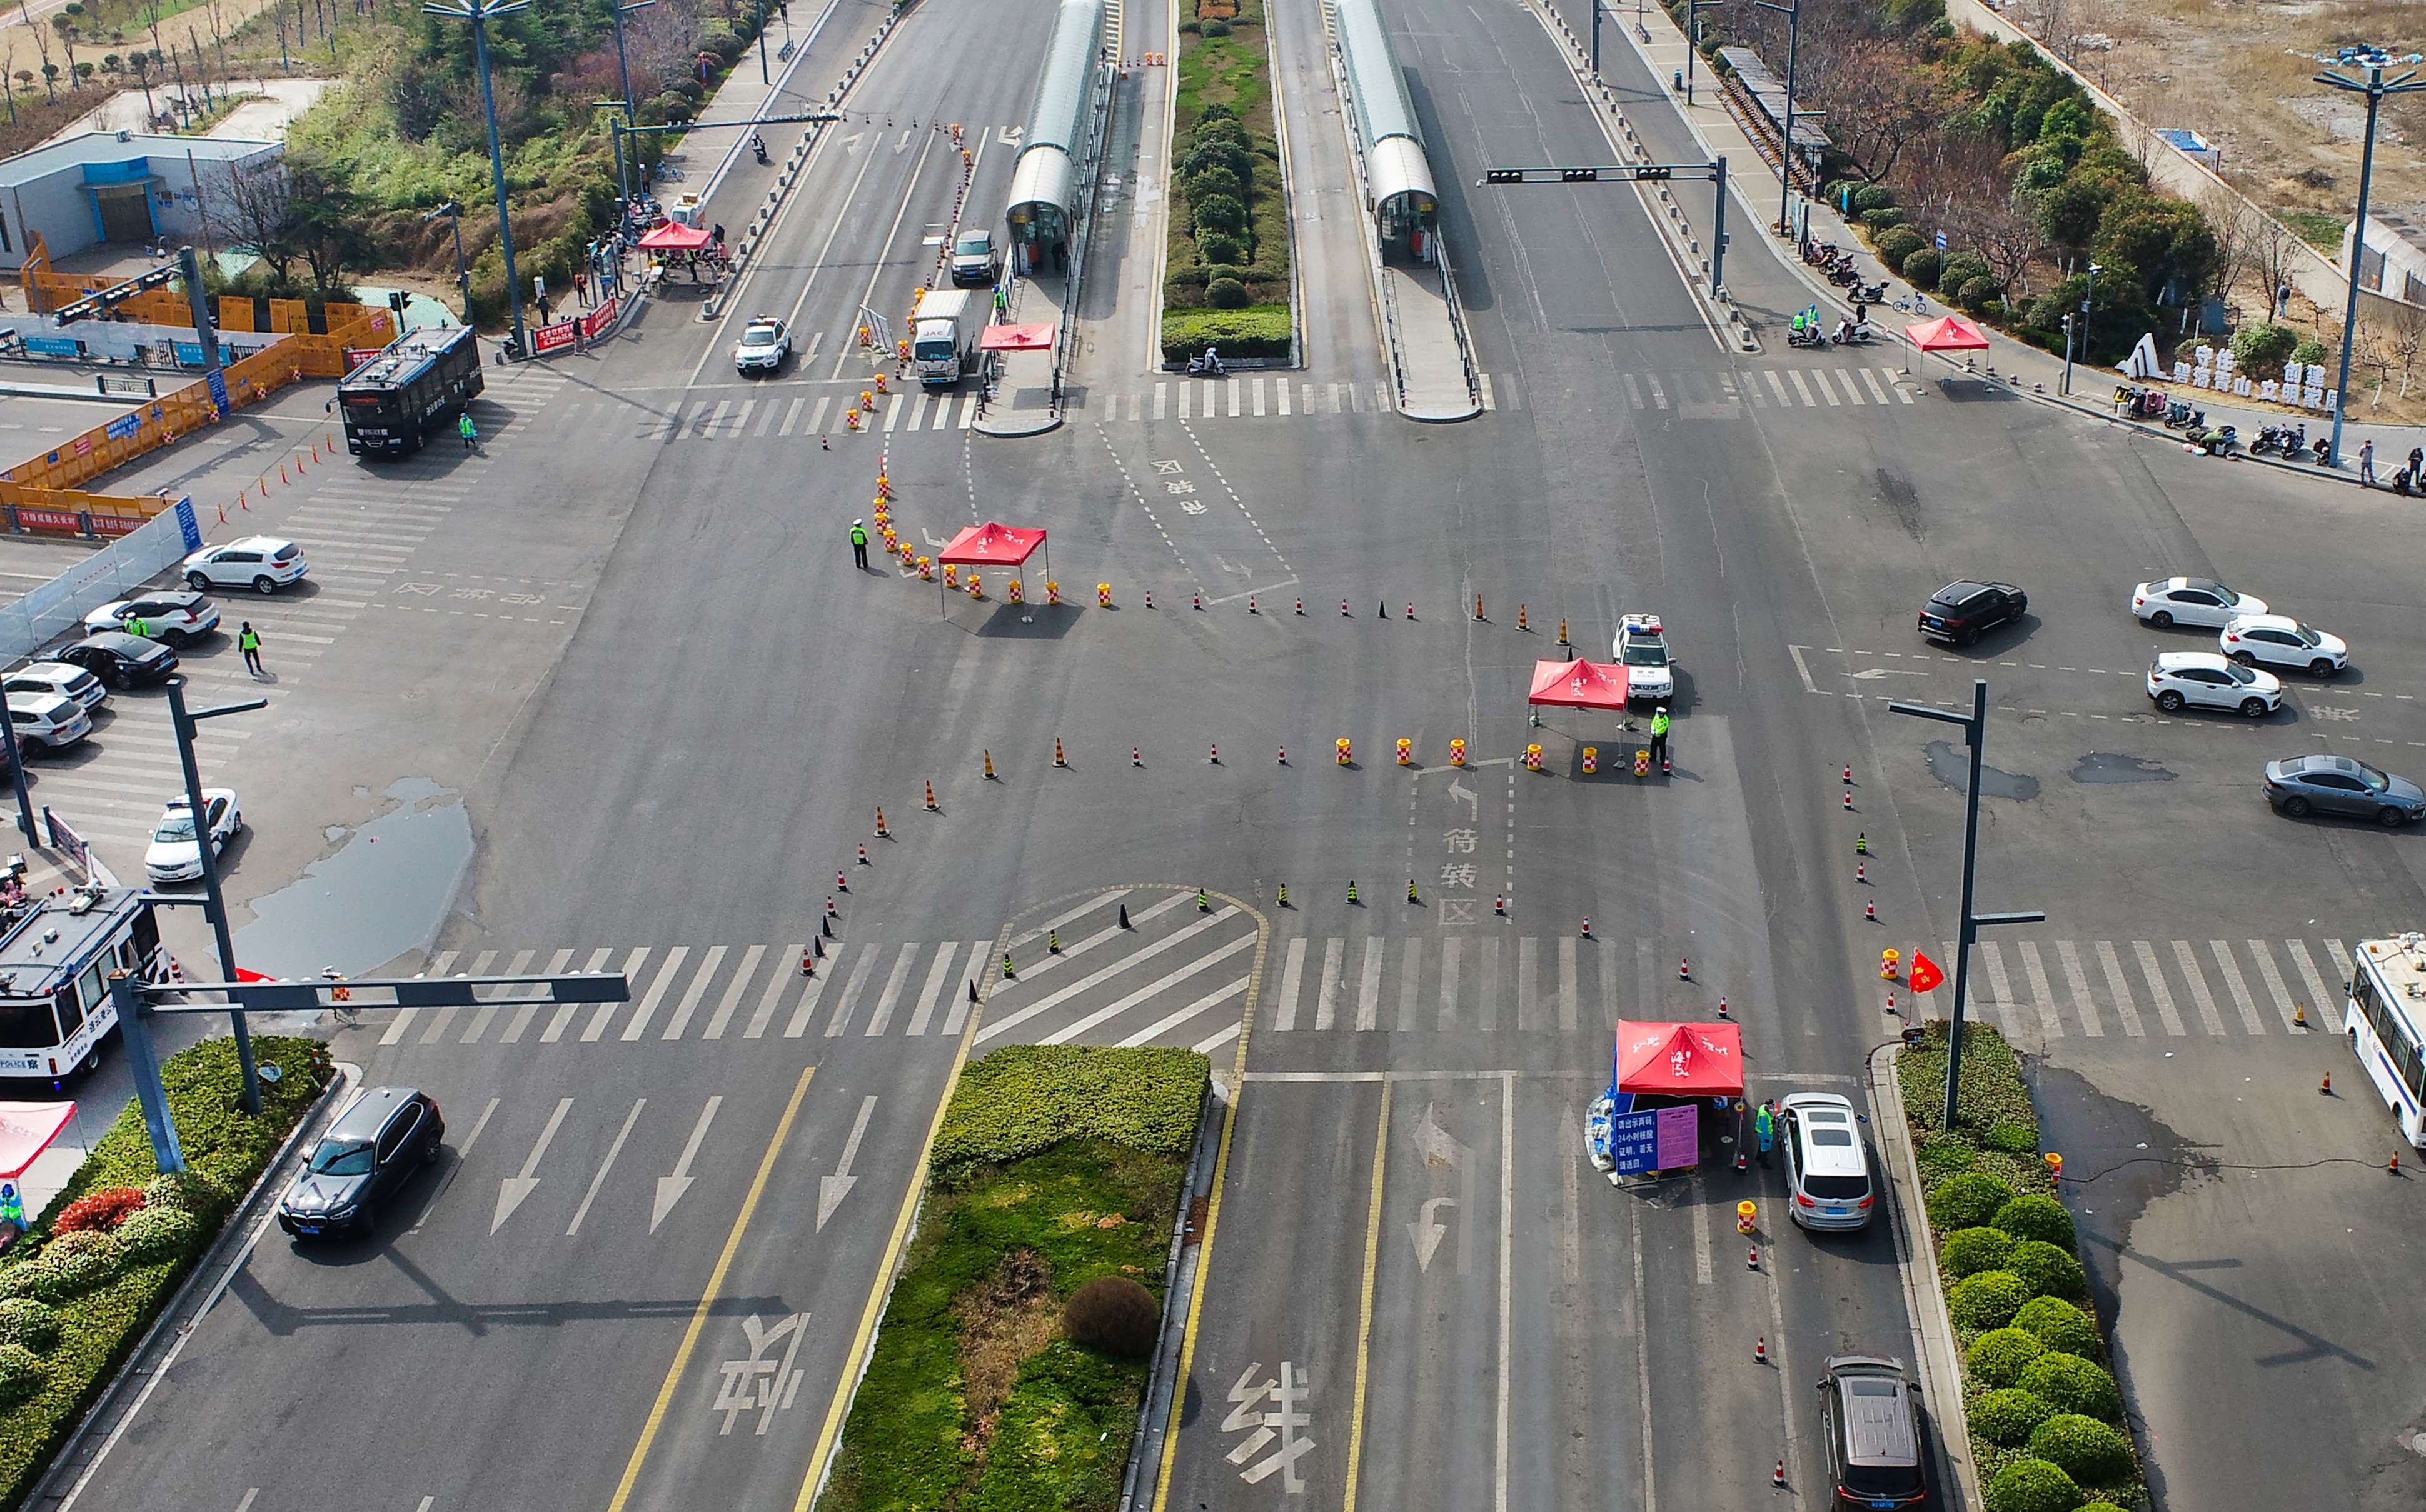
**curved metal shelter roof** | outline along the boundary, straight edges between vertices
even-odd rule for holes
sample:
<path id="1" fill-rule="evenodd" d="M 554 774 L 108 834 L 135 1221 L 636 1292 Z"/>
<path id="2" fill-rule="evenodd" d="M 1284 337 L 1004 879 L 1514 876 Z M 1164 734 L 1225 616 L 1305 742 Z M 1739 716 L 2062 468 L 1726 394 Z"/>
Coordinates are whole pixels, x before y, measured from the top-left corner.
<path id="1" fill-rule="evenodd" d="M 1015 167 L 1006 203 L 1014 220 L 1023 207 L 1042 202 L 1065 212 L 1070 208 L 1075 168 L 1069 155 L 1059 148 L 1048 145 L 1022 153 Z"/>
<path id="2" fill-rule="evenodd" d="M 1393 137 L 1404 137 L 1420 145 L 1423 139 L 1377 0 L 1335 0 L 1334 10 L 1339 46 L 1353 106 L 1367 153 Z"/>
<path id="3" fill-rule="evenodd" d="M 1063 0 L 1056 16 L 1045 64 L 1022 141 L 1022 156 L 1035 147 L 1051 146 L 1072 155 L 1077 152 L 1085 125 L 1090 86 L 1100 50 L 1105 15 L 1105 0 Z"/>
<path id="4" fill-rule="evenodd" d="M 1401 196 L 1414 195 L 1419 202 L 1401 208 L 1427 213 L 1437 206 L 1435 185 L 1421 145 L 1404 137 L 1393 137 L 1377 145 L 1367 155 L 1367 183 L 1376 209 Z"/>

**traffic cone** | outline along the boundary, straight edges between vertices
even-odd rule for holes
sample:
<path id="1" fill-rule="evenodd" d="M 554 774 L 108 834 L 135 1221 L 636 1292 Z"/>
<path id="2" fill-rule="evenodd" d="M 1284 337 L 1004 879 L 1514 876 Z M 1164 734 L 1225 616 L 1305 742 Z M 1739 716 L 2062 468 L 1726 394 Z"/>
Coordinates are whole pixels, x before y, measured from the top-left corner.
<path id="1" fill-rule="evenodd" d="M 1060 954 L 1060 949 L 1058 939 L 1058 930 L 1048 929 L 1048 954 Z"/>
<path id="2" fill-rule="evenodd" d="M 1276 760 L 1276 764 L 1287 764 L 1285 746 L 1278 748 L 1278 754 Z"/>
<path id="3" fill-rule="evenodd" d="M 1006 950 L 1001 964 L 1001 974 L 1006 979 L 1011 979 L 1016 978 L 1011 955 Z"/>
<path id="4" fill-rule="evenodd" d="M 1872 923 L 1876 922 L 1875 901 L 1866 901 L 1866 920 Z"/>
<path id="5" fill-rule="evenodd" d="M 1419 902 L 1416 881 L 1411 877 L 1408 884 L 1407 893 L 1407 900 L 1411 905 Z"/>
<path id="6" fill-rule="evenodd" d="M 1851 765 L 1847 765 L 1843 770 L 1843 783 L 1847 786 L 1852 786 L 1852 777 Z"/>
<path id="7" fill-rule="evenodd" d="M 1756 1365 L 1765 1365 L 1769 1362 L 1765 1341 L 1765 1336 L 1756 1336 L 1755 1347 L 1754 1355 L 1754 1359 Z"/>
<path id="8" fill-rule="evenodd" d="M 1582 920 L 1581 938 L 1588 939 L 1592 938 L 1591 923 L 1588 915 Z"/>
<path id="9" fill-rule="evenodd" d="M 2326 1073 L 2321 1080 L 2320 1089 L 2320 1095 L 2328 1096 L 2332 1095 L 2330 1073 Z"/>
<path id="10" fill-rule="evenodd" d="M 929 812 L 938 812 L 938 806 L 933 790 L 931 780 L 927 780 L 925 786 L 926 790 L 925 806 Z"/>
<path id="11" fill-rule="evenodd" d="M 1301 617 L 1304 614 L 1303 604 L 1302 597 L 1298 597 L 1296 601 L 1295 613 Z"/>
<path id="12" fill-rule="evenodd" d="M 1200 912 L 1209 912 L 1210 909 L 1208 893 L 1205 888 L 1200 887 L 1197 901 Z"/>
<path id="13" fill-rule="evenodd" d="M 2400 1171 L 2400 1165 L 2397 1152 L 2389 1158 L 2386 1168 L 2387 1173 L 2398 1175 Z"/>
<path id="14" fill-rule="evenodd" d="M 1208 764 L 1221 764 L 1218 750 L 1218 742 L 1209 746 L 1208 754 Z"/>
<path id="15" fill-rule="evenodd" d="M 810 952 L 815 958 L 820 959 L 824 958 L 823 941 L 826 937 L 825 932 L 812 938 Z"/>
<path id="16" fill-rule="evenodd" d="M 1132 762 L 1133 767 L 1142 767 L 1141 748 L 1133 746 Z"/>
<path id="17" fill-rule="evenodd" d="M 1679 980 L 1690 980 L 1690 957 L 1680 957 L 1680 962 L 1677 974 Z"/>
<path id="18" fill-rule="evenodd" d="M 1520 603 L 1518 622 L 1520 633 L 1528 633 L 1528 618 L 1527 605 Z"/>
<path id="19" fill-rule="evenodd" d="M 1475 596 L 1474 618 L 1478 622 L 1485 619 L 1483 597 L 1479 593 Z"/>
<path id="20" fill-rule="evenodd" d="M 1772 1487 L 1783 1488 L 1787 1485 L 1784 1461 L 1781 1457 L 1776 1461 L 1772 1475 Z"/>
<path id="21" fill-rule="evenodd" d="M 1858 856 L 1864 856 L 1868 855 L 1866 832 L 1857 832 L 1856 851 Z"/>
<path id="22" fill-rule="evenodd" d="M 1866 862 L 1857 862 L 1857 885 L 1866 885 Z"/>
<path id="23" fill-rule="evenodd" d="M 1886 996 L 1885 1010 L 1889 1015 L 1901 1017 L 1896 1005 L 1896 994 L 1891 990 Z"/>
<path id="24" fill-rule="evenodd" d="M 987 780 L 997 780 L 996 774 L 991 760 L 990 748 L 983 751 L 983 778 Z"/>
<path id="25" fill-rule="evenodd" d="M 827 900 L 825 916 L 822 921 L 823 938 L 834 938 L 832 925 L 833 920 L 838 917 L 838 912 L 832 895 Z"/>
<path id="26" fill-rule="evenodd" d="M 1412 621 L 1415 617 L 1412 602 L 1406 603 L 1405 616 L 1406 619 Z"/>
<path id="27" fill-rule="evenodd" d="M 1377 602 L 1377 618 L 1386 619 L 1386 602 Z"/>
<path id="28" fill-rule="evenodd" d="M 858 845 L 858 863 L 864 866 L 870 864 L 864 843 Z"/>
<path id="29" fill-rule="evenodd" d="M 1132 928 L 1125 904 L 1119 905 L 1117 925 L 1119 929 L 1125 930 Z"/>
<path id="30" fill-rule="evenodd" d="M 889 832 L 881 804 L 876 811 L 876 818 L 875 834 L 881 838 L 889 838 Z"/>
<path id="31" fill-rule="evenodd" d="M 1728 1014 L 1726 1000 L 1722 994 L 1719 1002 L 1717 1012 L 1719 1017 L 1723 1018 Z"/>
<path id="32" fill-rule="evenodd" d="M 1252 592 L 1249 600 L 1248 612 L 1252 615 L 1258 613 L 1256 598 Z"/>
<path id="33" fill-rule="evenodd" d="M 1358 903 L 1358 893 L 1355 881 L 1351 878 L 1348 881 L 1347 892 L 1347 902 L 1352 906 Z"/>
<path id="34" fill-rule="evenodd" d="M 1286 908 L 1289 907 L 1287 895 L 1287 887 L 1285 881 L 1278 885 L 1276 903 L 1278 907 Z"/>
<path id="35" fill-rule="evenodd" d="M 1203 609 L 1201 590 L 1192 596 L 1192 608 L 1198 611 Z"/>
<path id="36" fill-rule="evenodd" d="M 800 968 L 801 974 L 804 977 L 814 976 L 814 957 L 812 952 L 804 950 L 801 957 Z"/>
<path id="37" fill-rule="evenodd" d="M 1561 620 L 1560 641 L 1561 647 L 1567 647 L 1571 645 L 1568 633 L 1568 621 L 1563 616 Z"/>
<path id="38" fill-rule="evenodd" d="M 1350 602 L 1343 597 L 1341 614 L 1343 618 L 1350 617 Z"/>
<path id="39" fill-rule="evenodd" d="M 1149 589 L 1144 592 L 1144 608 L 1150 611 L 1154 608 L 1153 592 Z"/>
<path id="40" fill-rule="evenodd" d="M 1843 796 L 1843 807 L 1846 812 L 1852 812 L 1853 808 L 1852 796 L 1849 790 Z"/>
<path id="41" fill-rule="evenodd" d="M 849 892 L 847 873 L 838 870 L 837 874 L 836 888 L 837 892 L 844 893 Z"/>
<path id="42" fill-rule="evenodd" d="M 1062 742 L 1057 735 L 1054 764 L 1057 767 L 1066 767 L 1067 764 Z"/>
<path id="43" fill-rule="evenodd" d="M 1747 1249 L 1747 1270 L 1757 1271 L 1759 1267 L 1759 1255 L 1756 1246 Z"/>
<path id="44" fill-rule="evenodd" d="M 1495 915 L 1505 916 L 1507 909 L 1504 893 L 1496 894 L 1495 907 Z"/>
<path id="45" fill-rule="evenodd" d="M 2294 1026 L 2303 1029 L 2308 1027 L 2305 1010 L 2305 1004 L 2299 1004 L 2295 1005 Z"/>

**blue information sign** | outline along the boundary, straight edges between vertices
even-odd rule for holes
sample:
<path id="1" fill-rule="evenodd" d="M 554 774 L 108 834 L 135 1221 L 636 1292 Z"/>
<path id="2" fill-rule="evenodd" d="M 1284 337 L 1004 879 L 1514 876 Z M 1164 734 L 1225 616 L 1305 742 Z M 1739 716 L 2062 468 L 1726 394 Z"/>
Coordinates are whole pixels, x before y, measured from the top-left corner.
<path id="1" fill-rule="evenodd" d="M 190 495 L 186 495 L 179 500 L 173 507 L 186 553 L 202 550 L 203 540 Z"/>
<path id="2" fill-rule="evenodd" d="M 1941 230 L 1935 233 L 1934 239 L 1934 248 L 1941 255 L 1946 251 L 1949 245 L 1947 233 Z"/>
<path id="3" fill-rule="evenodd" d="M 111 440 L 121 440 L 136 433 L 143 422 L 143 411 L 138 410 L 114 418 L 105 425 L 105 436 Z"/>
<path id="4" fill-rule="evenodd" d="M 80 353 L 82 344 L 73 337 L 27 336 L 23 341 L 24 350 L 38 355 L 75 357 Z"/>
<path id="5" fill-rule="evenodd" d="M 200 366 L 205 358 L 202 347 L 199 342 L 190 343 L 179 341 L 171 341 L 175 361 L 182 365 Z"/>
<path id="6" fill-rule="evenodd" d="M 210 393 L 218 412 L 224 417 L 230 410 L 231 407 L 223 368 L 213 368 L 208 372 L 207 378 Z"/>
<path id="7" fill-rule="evenodd" d="M 1658 1110 L 1616 1114 L 1612 1119 L 1611 1153 L 1616 1174 L 1636 1174 L 1657 1170 Z"/>

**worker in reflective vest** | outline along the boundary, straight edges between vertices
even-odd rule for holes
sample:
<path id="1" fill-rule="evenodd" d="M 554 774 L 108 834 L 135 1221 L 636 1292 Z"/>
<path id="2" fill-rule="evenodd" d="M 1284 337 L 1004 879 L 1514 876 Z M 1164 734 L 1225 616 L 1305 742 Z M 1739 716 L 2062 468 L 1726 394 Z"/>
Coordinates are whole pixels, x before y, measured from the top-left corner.
<path id="1" fill-rule="evenodd" d="M 868 537 L 862 520 L 855 520 L 850 530 L 850 539 L 854 555 L 855 566 L 860 569 L 866 569 L 869 565 L 867 554 Z"/>
<path id="2" fill-rule="evenodd" d="M 1666 705 L 1661 705 L 1657 708 L 1651 723 L 1651 756 L 1655 764 L 1664 764 L 1667 759 L 1667 747 L 1670 720 Z"/>

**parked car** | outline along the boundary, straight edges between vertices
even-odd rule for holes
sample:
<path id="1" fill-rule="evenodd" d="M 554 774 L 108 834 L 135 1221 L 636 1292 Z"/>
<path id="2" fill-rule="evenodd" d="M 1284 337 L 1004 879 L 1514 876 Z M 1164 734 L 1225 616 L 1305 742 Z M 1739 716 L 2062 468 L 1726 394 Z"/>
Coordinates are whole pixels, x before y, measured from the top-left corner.
<path id="1" fill-rule="evenodd" d="M 434 1101 L 412 1087 L 380 1086 L 366 1089 L 340 1113 L 313 1150 L 306 1165 L 279 1201 L 276 1220 L 286 1233 L 300 1238 L 349 1231 L 366 1231 L 375 1227 L 380 1205 L 394 1198 L 413 1173 L 440 1159 L 445 1130 L 442 1115 Z"/>
<path id="2" fill-rule="evenodd" d="M 308 571 L 308 564 L 299 545 L 290 540 L 257 535 L 202 550 L 186 557 L 181 567 L 187 586 L 198 591 L 216 586 L 248 586 L 264 595 L 272 594 L 280 587 L 301 580 Z"/>
<path id="3" fill-rule="evenodd" d="M 2264 770 L 2264 793 L 2271 806 L 2286 815 L 2302 818 L 2312 812 L 2367 816 L 2390 828 L 2426 818 L 2426 788 L 2350 757 L 2320 753 L 2269 762 Z"/>
<path id="4" fill-rule="evenodd" d="M 2219 650 L 2244 668 L 2260 663 L 2303 668 L 2320 679 L 2333 677 L 2348 665 L 2348 646 L 2341 638 L 2315 631 L 2289 616 L 2256 614 L 2237 617 L 2226 621 L 2219 635 Z"/>
<path id="5" fill-rule="evenodd" d="M 2171 714 L 2189 706 L 2234 710 L 2251 718 L 2263 718 L 2280 707 L 2281 683 L 2273 674 L 2240 666 L 2218 652 L 2166 652 L 2159 654 L 2146 675 L 2146 693 L 2161 711 Z"/>
<path id="6" fill-rule="evenodd" d="M 1811 1230 L 1857 1230 L 1868 1224 L 1875 1199 L 1856 1115 L 1849 1099 L 1830 1093 L 1795 1093 L 1781 1101 L 1787 1171 L 1790 1192 L 1789 1212 L 1795 1223 Z"/>
<path id="7" fill-rule="evenodd" d="M 146 636 L 180 648 L 218 628 L 220 615 L 215 603 L 200 592 L 161 592 L 143 597 L 107 603 L 89 613 L 83 619 L 87 632 L 121 631 L 139 619 Z"/>
<path id="8" fill-rule="evenodd" d="M 90 716 L 77 700 L 57 693 L 12 693 L 6 695 L 7 709 L 17 745 L 24 757 L 30 759 L 80 743 L 91 731 Z"/>
<path id="9" fill-rule="evenodd" d="M 106 702 L 107 691 L 101 680 L 84 668 L 59 661 L 39 661 L 8 673 L 0 682 L 0 690 L 8 694 L 51 693 L 70 698 L 89 712 Z"/>
<path id="10" fill-rule="evenodd" d="M 188 800 L 181 795 L 167 801 L 144 857 L 147 873 L 153 881 L 160 883 L 197 880 L 202 877 L 202 861 Z M 218 859 L 243 825 L 237 793 L 228 788 L 205 788 L 202 793 L 207 812 L 207 827 L 213 857 Z"/>
<path id="11" fill-rule="evenodd" d="M 1841 1354 L 1826 1359 L 1819 1386 L 1820 1421 L 1831 1506 L 1890 1509 L 1920 1505 L 1928 1497 L 1917 1403 L 1918 1384 L 1908 1377 L 1903 1360 L 1884 1357 Z"/>
<path id="12" fill-rule="evenodd" d="M 55 658 L 89 671 L 117 689 L 128 690 L 141 684 L 162 681 L 179 667 L 178 652 L 165 645 L 115 631 L 99 631 L 56 651 Z"/>
<path id="13" fill-rule="evenodd" d="M 1918 613 L 1918 629 L 1926 639 L 1967 646 L 1975 643 L 1985 631 L 2019 619 L 2028 608 L 2027 593 L 2012 584 L 1994 581 L 1960 580 L 1938 589 Z"/>
<path id="14" fill-rule="evenodd" d="M 2176 624 L 2220 628 L 2230 619 L 2269 613 L 2266 602 L 2238 592 L 2212 579 L 2178 576 L 2138 584 L 2134 590 L 2130 609 L 2142 621 L 2162 629 Z"/>

